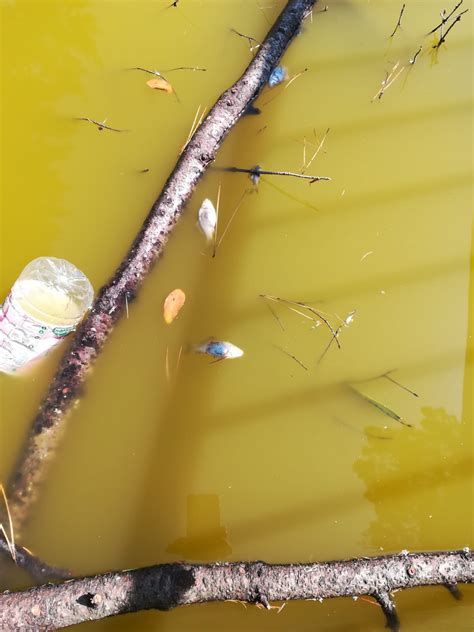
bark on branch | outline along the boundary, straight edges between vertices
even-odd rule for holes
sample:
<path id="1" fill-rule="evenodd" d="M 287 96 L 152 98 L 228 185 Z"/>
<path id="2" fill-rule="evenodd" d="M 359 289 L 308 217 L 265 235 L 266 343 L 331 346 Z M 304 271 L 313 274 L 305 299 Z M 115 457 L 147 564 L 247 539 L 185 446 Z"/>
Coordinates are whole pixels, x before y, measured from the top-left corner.
<path id="1" fill-rule="evenodd" d="M 383 605 L 383 611 L 392 630 L 398 630 L 398 619 L 391 593 L 401 589 L 432 585 L 454 585 L 474 582 L 474 555 L 466 549 L 461 551 L 449 551 L 426 553 L 404 553 L 388 556 L 309 564 L 269 564 L 262 562 L 242 562 L 202 565 L 180 563 L 160 565 L 133 570 L 115 572 L 69 581 L 54 585 L 45 585 L 22 592 L 0 594 L 0 630 L 29 629 L 54 629 L 120 614 L 149 609 L 167 610 L 177 606 L 209 602 L 236 600 L 269 608 L 272 601 L 306 600 L 321 600 L 334 597 L 372 595 Z"/>
<path id="2" fill-rule="evenodd" d="M 223 93 L 188 143 L 128 252 L 110 281 L 101 289 L 89 315 L 77 332 L 62 361 L 36 416 L 8 484 L 7 495 L 17 537 L 28 516 L 49 463 L 65 430 L 68 414 L 80 397 L 82 386 L 95 360 L 127 305 L 135 298 L 140 286 L 161 253 L 170 233 L 180 216 L 198 181 L 215 158 L 218 149 L 226 136 L 259 93 L 293 37 L 297 34 L 304 18 L 317 0 L 290 0 L 271 29 L 252 61 L 240 79 Z"/>

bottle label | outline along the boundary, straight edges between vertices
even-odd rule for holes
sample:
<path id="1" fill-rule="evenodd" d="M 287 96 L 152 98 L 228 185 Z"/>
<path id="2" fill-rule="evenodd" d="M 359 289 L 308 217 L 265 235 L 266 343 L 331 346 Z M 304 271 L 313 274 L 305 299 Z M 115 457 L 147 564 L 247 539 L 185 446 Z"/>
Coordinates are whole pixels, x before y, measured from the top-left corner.
<path id="1" fill-rule="evenodd" d="M 0 309 L 0 371 L 12 373 L 34 359 L 47 353 L 51 348 L 55 346 L 66 336 L 76 328 L 74 327 L 54 326 L 43 323 L 30 316 L 14 299 L 10 292 Z"/>

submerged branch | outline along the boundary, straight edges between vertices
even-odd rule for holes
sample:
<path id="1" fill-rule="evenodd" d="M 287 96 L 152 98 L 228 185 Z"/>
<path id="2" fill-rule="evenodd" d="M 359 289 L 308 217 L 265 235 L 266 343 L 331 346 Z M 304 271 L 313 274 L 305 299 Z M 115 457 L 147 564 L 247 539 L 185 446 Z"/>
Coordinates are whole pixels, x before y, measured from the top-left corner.
<path id="1" fill-rule="evenodd" d="M 170 234 L 198 182 L 214 159 L 224 139 L 267 83 L 270 75 L 293 38 L 299 33 L 304 18 L 316 0 L 289 0 L 253 59 L 241 77 L 223 93 L 194 134 L 180 156 L 160 195 L 152 207 L 140 231 L 113 276 L 99 292 L 90 312 L 77 331 L 59 366 L 56 374 L 33 422 L 8 484 L 7 492 L 16 535 L 25 524 L 49 465 L 67 425 L 68 414 L 81 397 L 83 385 L 96 359 L 117 323 L 137 294 L 142 283 L 163 251 Z"/>
<path id="2" fill-rule="evenodd" d="M 15 544 L 14 547 L 14 558 L 12 558 L 16 566 L 27 572 L 35 581 L 40 582 L 68 579 L 72 577 L 72 573 L 67 569 L 52 566 L 44 562 L 25 547 Z M 11 546 L 4 538 L 0 537 L 0 552 L 8 556 L 12 555 Z"/>
<path id="3" fill-rule="evenodd" d="M 398 630 L 398 619 L 391 593 L 398 590 L 417 587 L 438 585 L 453 586 L 474 581 L 474 555 L 467 549 L 460 551 L 447 551 L 427 553 L 403 553 L 380 557 L 307 564 L 269 564 L 262 562 L 244 562 L 204 564 L 173 563 L 115 572 L 78 579 L 55 585 L 45 585 L 22 592 L 0 594 L 0 629 L 54 629 L 116 615 L 150 609 L 167 610 L 178 606 L 221 601 L 239 601 L 271 608 L 270 602 L 297 600 L 323 600 L 329 598 L 370 595 L 376 598 L 381 605 L 389 627 L 393 630 Z"/>

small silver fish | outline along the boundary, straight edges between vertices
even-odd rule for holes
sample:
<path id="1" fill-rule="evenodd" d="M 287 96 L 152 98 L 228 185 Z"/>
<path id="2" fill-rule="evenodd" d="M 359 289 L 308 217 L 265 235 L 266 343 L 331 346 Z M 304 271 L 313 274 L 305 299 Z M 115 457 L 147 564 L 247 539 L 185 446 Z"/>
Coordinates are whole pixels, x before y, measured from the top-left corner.
<path id="1" fill-rule="evenodd" d="M 206 198 L 203 202 L 198 212 L 198 225 L 209 243 L 213 241 L 217 224 L 217 215 L 216 210 L 212 202 Z"/>
<path id="2" fill-rule="evenodd" d="M 273 69 L 270 75 L 268 82 L 268 86 L 271 88 L 281 83 L 285 80 L 287 73 L 286 69 L 282 66 L 278 66 Z"/>
<path id="3" fill-rule="evenodd" d="M 225 341 L 219 341 L 211 338 L 193 347 L 194 352 L 207 354 L 218 360 L 231 359 L 240 357 L 245 353 L 240 348 L 229 342 Z"/>

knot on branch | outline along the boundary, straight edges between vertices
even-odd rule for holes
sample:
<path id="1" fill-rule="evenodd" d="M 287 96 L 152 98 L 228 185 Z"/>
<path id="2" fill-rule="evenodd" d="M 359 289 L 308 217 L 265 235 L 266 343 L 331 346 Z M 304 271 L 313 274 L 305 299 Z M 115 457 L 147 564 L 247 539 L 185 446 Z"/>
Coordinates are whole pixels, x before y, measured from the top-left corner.
<path id="1" fill-rule="evenodd" d="M 95 609 L 101 604 L 103 600 L 102 596 L 98 593 L 87 593 L 82 595 L 77 599 L 77 603 L 84 606 L 88 608 Z"/>

